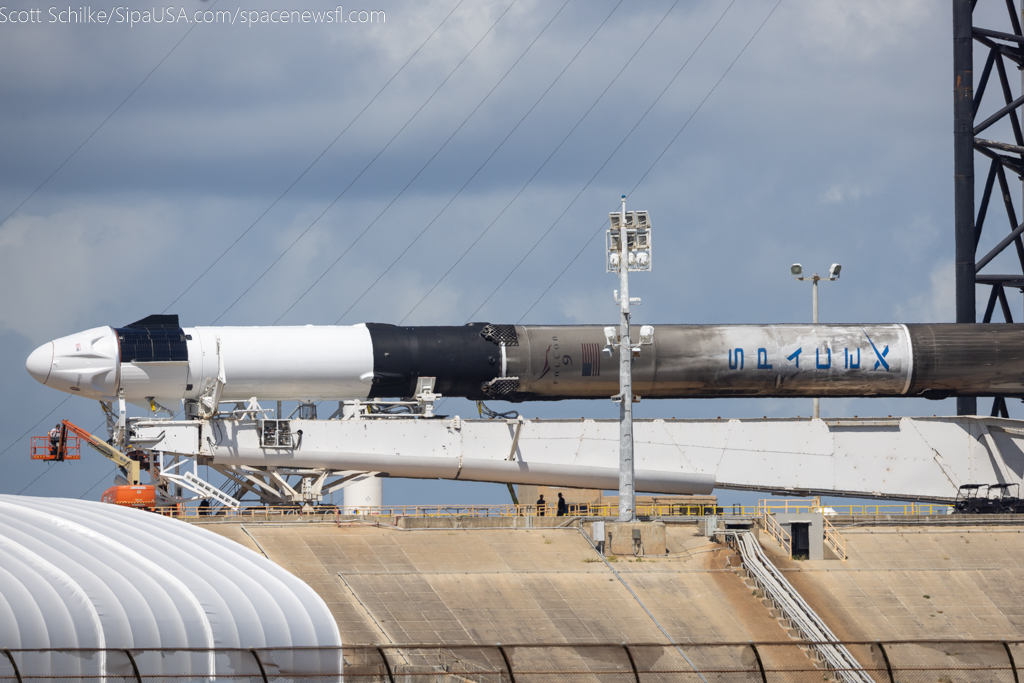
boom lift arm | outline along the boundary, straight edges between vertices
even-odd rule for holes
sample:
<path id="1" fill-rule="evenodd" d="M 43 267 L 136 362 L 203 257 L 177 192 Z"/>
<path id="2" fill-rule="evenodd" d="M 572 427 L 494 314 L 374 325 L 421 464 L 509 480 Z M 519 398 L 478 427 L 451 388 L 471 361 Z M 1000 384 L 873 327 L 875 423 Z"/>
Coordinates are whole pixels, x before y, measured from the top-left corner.
<path id="1" fill-rule="evenodd" d="M 102 455 L 126 471 L 129 485 L 136 486 L 140 484 L 140 466 L 139 462 L 131 458 L 97 437 L 67 420 L 63 420 L 62 423 L 68 431 L 73 433 L 85 441 Z"/>

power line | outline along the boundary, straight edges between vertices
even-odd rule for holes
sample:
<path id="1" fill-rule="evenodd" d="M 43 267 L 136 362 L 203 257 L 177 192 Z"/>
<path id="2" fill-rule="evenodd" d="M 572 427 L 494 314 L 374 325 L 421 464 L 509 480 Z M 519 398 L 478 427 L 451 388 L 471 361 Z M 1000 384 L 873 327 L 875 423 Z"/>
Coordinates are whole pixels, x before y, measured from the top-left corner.
<path id="1" fill-rule="evenodd" d="M 402 319 L 399 324 L 403 323 L 436 289 L 490 230 L 520 196 L 587 117 L 635 58 L 657 29 L 678 4 L 676 0 L 657 23 L 611 81 L 554 149 L 492 221 L 469 245 L 458 258 Z"/>
<path id="2" fill-rule="evenodd" d="M 116 475 L 117 471 L 117 467 L 115 466 L 112 472 L 108 472 L 103 475 L 99 481 L 98 481 L 86 491 L 77 498 L 82 499 L 103 482 L 112 473 Z"/>
<path id="3" fill-rule="evenodd" d="M 285 250 L 213 321 L 213 325 L 222 317 L 258 283 L 262 280 L 265 275 L 298 243 L 362 176 L 369 168 L 391 145 L 394 141 L 431 101 L 437 93 L 449 80 L 507 13 L 518 0 L 513 0 L 502 13 L 437 87 L 426 100 L 392 137 L 384 147 L 377 153 L 335 198 Z"/>
<path id="4" fill-rule="evenodd" d="M 478 167 L 446 204 L 387 268 L 377 278 L 342 314 L 335 323 L 339 323 L 378 282 L 390 271 L 433 225 L 463 191 L 503 146 L 524 121 L 534 110 L 550 91 L 603 27 L 621 4 L 623 0 L 619 0 L 601 23 L 582 46 L 530 108 L 519 120 L 491 153 Z"/>
<path id="5" fill-rule="evenodd" d="M 542 235 L 477 308 L 470 317 L 471 320 L 491 299 L 547 237 L 570 209 L 595 180 L 675 82 L 689 63 L 727 14 L 736 0 L 731 0 L 723 12 L 706 33 L 698 44 L 658 95 L 594 173 L 588 181 Z"/>
<path id="6" fill-rule="evenodd" d="M 31 434 L 41 423 L 47 419 L 69 399 L 72 395 L 68 395 L 28 430 L 12 442 L 0 452 L 0 457 L 27 436 Z"/>
<path id="7" fill-rule="evenodd" d="M 75 148 L 53 172 L 48 176 L 0 222 L 0 227 L 16 213 L 69 162 L 124 105 L 178 47 L 184 40 L 199 24 L 193 24 L 164 56 L 129 93 L 86 138 L 79 146 Z M 214 0 L 210 7 L 214 6 L 218 0 Z"/>
<path id="8" fill-rule="evenodd" d="M 52 463 L 48 463 L 48 467 L 30 482 L 19 491 L 17 495 L 21 495 L 29 488 L 34 484 L 44 475 L 52 469 Z"/>
<path id="9" fill-rule="evenodd" d="M 279 202 L 324 155 L 371 105 L 388 86 L 406 67 L 461 5 L 466 0 L 460 0 L 403 64 L 349 123 L 334 139 L 306 168 L 270 206 L 219 256 L 184 290 L 162 311 L 165 312 L 179 300 L 193 287 Z M 3 221 L 0 221 L 0 225 L 9 218 L 63 167 L 127 101 L 184 40 L 197 24 L 194 24 L 173 47 L 121 103 L 57 169 Z M 30 429 L 0 452 L 0 457 L 27 436 L 71 397 L 67 396 L 53 409 Z M 51 468 L 47 468 L 23 489 L 23 491 L 33 484 Z"/>
<path id="10" fill-rule="evenodd" d="M 465 0 L 460 0 L 403 64 L 331 142 L 273 202 L 180 294 L 161 312 L 165 313 L 185 295 L 223 259 L 290 191 L 319 161 L 367 110 L 431 39 Z"/>
<path id="11" fill-rule="evenodd" d="M 18 496 L 30 487 L 46 474 L 52 470 L 52 462 L 47 462 L 48 467 L 44 470 L 35 478 L 28 484 L 19 491 Z M 64 399 L 51 413 L 55 411 L 61 405 L 71 397 L 70 395 Z M 88 494 L 99 482 L 94 485 L 87 491 L 78 498 L 81 498 Z M 103 425 L 103 423 L 101 423 L 91 431 L 94 432 L 98 431 Z M 45 420 L 50 414 L 43 418 Z M 39 422 L 35 425 L 38 426 Z M 0 455 L 2 455 L 2 452 L 0 452 Z M 40 419 L 40 424 L 42 421 Z M 23 435 L 22 439 L 25 436 Z M 34 429 L 35 427 L 31 428 Z M 6 448 L 5 451 L 6 453 Z"/>
<path id="12" fill-rule="evenodd" d="M 705 103 L 721 83 L 773 14 L 783 0 L 778 0 L 771 10 L 719 79 L 665 147 L 633 187 L 628 194 L 632 194 L 646 178 L 654 167 L 678 138 Z M 604 228 L 604 222 L 596 232 L 588 239 L 577 253 L 520 318 L 517 323 L 522 321 L 551 289 L 581 255 L 586 248 L 600 233 Z"/>
<path id="13" fill-rule="evenodd" d="M 369 231 L 434 160 L 488 99 L 546 31 L 553 22 L 561 13 L 570 0 L 566 0 L 563 4 L 526 48 L 484 97 L 400 191 L 377 215 L 363 231 L 283 313 L 275 321 L 275 325 L 316 286 Z M 357 302 L 389 271 L 389 267 L 358 297 Z M 402 252 L 403 256 L 415 242 L 418 237 Z M 433 224 L 433 220 L 428 226 Z"/>

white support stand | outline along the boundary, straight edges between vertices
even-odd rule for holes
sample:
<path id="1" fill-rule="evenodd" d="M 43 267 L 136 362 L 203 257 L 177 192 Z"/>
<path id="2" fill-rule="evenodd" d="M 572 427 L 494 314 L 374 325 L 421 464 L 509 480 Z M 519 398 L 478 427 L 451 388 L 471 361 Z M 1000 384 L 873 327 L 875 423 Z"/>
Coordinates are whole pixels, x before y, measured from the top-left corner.
<path id="1" fill-rule="evenodd" d="M 118 391 L 118 417 L 114 436 L 113 440 L 116 447 L 127 448 L 127 435 L 126 428 L 127 424 L 126 405 L 123 389 Z"/>
<path id="2" fill-rule="evenodd" d="M 367 514 L 383 506 L 383 479 L 374 473 L 367 473 L 347 483 L 343 490 L 343 506 L 345 514 Z"/>

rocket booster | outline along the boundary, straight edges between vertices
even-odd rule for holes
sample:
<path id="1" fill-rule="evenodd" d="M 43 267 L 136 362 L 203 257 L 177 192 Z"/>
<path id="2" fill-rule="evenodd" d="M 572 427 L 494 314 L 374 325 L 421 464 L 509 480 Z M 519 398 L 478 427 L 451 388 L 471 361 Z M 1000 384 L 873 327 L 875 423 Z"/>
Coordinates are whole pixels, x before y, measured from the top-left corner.
<path id="1" fill-rule="evenodd" d="M 154 315 L 121 328 L 99 327 L 58 339 L 36 348 L 25 363 L 30 374 L 47 387 L 108 402 L 121 395 L 133 402 L 197 400 L 219 385 L 219 400 L 290 400 L 412 398 L 419 377 L 436 377 L 434 391 L 444 396 L 517 401 L 606 398 L 618 394 L 618 345 L 600 325 L 531 326 L 473 323 L 463 326 L 402 327 L 384 324 L 276 327 L 180 327 L 176 315 Z M 633 366 L 633 393 L 646 398 L 774 397 L 1024 396 L 1024 324 L 786 324 L 782 325 L 654 325 L 653 343 L 641 346 Z M 640 345 L 640 330 L 634 325 L 632 345 Z"/>

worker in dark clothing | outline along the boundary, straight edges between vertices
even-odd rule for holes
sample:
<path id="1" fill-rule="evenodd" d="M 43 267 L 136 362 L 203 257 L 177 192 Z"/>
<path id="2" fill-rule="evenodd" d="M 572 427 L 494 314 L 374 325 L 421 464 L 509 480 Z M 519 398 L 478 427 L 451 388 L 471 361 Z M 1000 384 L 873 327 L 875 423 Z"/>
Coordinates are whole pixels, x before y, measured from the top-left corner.
<path id="1" fill-rule="evenodd" d="M 542 493 L 536 503 L 537 513 L 538 516 L 545 516 L 546 506 L 546 502 Z"/>
<path id="2" fill-rule="evenodd" d="M 565 516 L 568 511 L 568 506 L 561 492 L 559 492 L 558 495 L 557 512 L 557 516 Z"/>
<path id="3" fill-rule="evenodd" d="M 58 447 L 60 438 L 61 424 L 59 423 L 48 433 L 51 445 L 50 451 L 50 455 L 56 457 L 58 454 Z"/>

